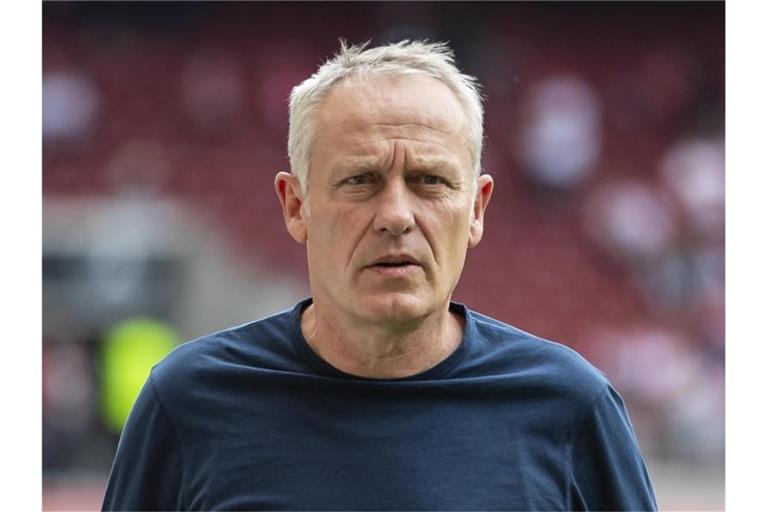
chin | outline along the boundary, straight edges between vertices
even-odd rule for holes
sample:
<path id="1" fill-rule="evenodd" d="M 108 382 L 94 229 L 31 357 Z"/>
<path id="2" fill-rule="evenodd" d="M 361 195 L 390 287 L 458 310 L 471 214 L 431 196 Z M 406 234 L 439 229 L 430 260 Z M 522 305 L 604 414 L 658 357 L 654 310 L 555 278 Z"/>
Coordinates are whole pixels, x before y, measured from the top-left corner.
<path id="1" fill-rule="evenodd" d="M 413 294 L 405 293 L 390 292 L 361 298 L 357 308 L 361 316 L 372 322 L 408 323 L 426 317 L 437 309 L 435 302 Z"/>

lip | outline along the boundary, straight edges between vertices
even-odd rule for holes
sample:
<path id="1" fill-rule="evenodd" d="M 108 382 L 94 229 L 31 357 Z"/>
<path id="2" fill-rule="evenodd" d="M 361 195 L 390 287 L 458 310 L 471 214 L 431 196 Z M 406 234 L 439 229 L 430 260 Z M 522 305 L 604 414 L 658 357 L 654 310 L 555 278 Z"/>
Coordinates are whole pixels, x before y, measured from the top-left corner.
<path id="1" fill-rule="evenodd" d="M 391 254 L 379 258 L 364 268 L 373 272 L 382 277 L 393 278 L 406 278 L 422 267 L 417 259 L 410 255 L 402 253 L 403 254 Z M 394 266 L 383 265 L 387 263 L 401 263 L 400 265 Z"/>
<path id="2" fill-rule="evenodd" d="M 405 253 L 400 254 L 392 254 L 383 256 L 377 259 L 372 263 L 368 266 L 374 266 L 386 263 L 406 263 L 412 265 L 420 265 L 417 259 L 410 255 Z"/>
<path id="3" fill-rule="evenodd" d="M 367 266 L 365 270 L 369 270 L 382 277 L 391 278 L 407 278 L 419 269 L 422 268 L 417 264 L 408 263 L 400 266 L 384 266 L 375 264 Z"/>

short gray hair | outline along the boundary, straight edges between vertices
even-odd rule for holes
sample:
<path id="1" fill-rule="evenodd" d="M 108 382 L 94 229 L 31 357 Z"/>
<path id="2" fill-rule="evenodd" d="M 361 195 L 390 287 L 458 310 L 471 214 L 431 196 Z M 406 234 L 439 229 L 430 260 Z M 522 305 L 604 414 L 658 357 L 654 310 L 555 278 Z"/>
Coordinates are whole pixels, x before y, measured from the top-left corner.
<path id="1" fill-rule="evenodd" d="M 349 76 L 376 73 L 396 75 L 420 74 L 435 78 L 450 88 L 456 95 L 463 107 L 468 120 L 468 142 L 475 174 L 479 176 L 483 137 L 483 107 L 479 84 L 475 77 L 461 73 L 455 65 L 454 54 L 447 43 L 405 40 L 387 45 L 365 49 L 371 41 L 355 46 L 348 46 L 344 40 L 340 40 L 341 47 L 338 53 L 319 67 L 312 76 L 293 88 L 290 96 L 289 119 L 288 153 L 293 174 L 298 178 L 303 192 L 306 194 L 312 146 L 317 136 L 317 110 L 333 86 L 341 80 Z"/>

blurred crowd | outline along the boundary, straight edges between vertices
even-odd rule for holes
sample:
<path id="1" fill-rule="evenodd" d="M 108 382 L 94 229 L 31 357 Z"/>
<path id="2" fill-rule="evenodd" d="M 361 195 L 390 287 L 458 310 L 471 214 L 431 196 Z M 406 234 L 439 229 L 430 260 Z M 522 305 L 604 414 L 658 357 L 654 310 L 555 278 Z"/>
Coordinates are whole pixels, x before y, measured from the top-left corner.
<path id="1" fill-rule="evenodd" d="M 171 284 L 157 289 L 158 280 L 174 281 L 156 248 L 167 235 L 152 208 L 158 199 L 173 198 L 211 221 L 244 261 L 258 261 L 281 272 L 305 276 L 305 254 L 286 234 L 271 182 L 276 170 L 286 170 L 287 100 L 290 89 L 333 52 L 341 35 L 352 42 L 425 38 L 450 41 L 462 70 L 479 78 L 487 99 L 486 142 L 482 165 L 497 183 L 482 244 L 470 253 L 456 300 L 541 336 L 572 346 L 605 372 L 626 399 L 644 451 L 651 457 L 722 466 L 724 451 L 724 12 L 719 3 L 359 3 L 44 3 L 43 80 L 43 199 L 93 197 L 110 200 L 110 208 L 75 241 L 85 256 L 75 264 L 44 246 L 44 287 L 76 265 L 79 285 L 44 307 L 44 325 L 56 315 L 69 315 L 72 331 L 48 333 L 43 341 L 44 471 L 108 471 L 123 413 L 112 410 L 114 374 L 140 373 L 179 340 L 171 309 L 179 291 Z M 162 342 L 144 351 L 135 370 L 114 367 L 115 330 L 139 316 L 162 324 Z M 55 239 L 56 217 L 44 215 L 44 226 Z"/>

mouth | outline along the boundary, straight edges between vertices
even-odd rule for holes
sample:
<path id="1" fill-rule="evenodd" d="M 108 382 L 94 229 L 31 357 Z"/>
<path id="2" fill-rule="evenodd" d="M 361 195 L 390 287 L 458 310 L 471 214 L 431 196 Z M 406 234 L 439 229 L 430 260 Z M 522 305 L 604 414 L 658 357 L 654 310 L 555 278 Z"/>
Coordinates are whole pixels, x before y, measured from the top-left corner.
<path id="1" fill-rule="evenodd" d="M 408 255 L 392 255 L 380 258 L 373 263 L 367 266 L 366 268 L 377 271 L 381 274 L 394 277 L 406 275 L 412 271 L 421 267 L 418 261 L 414 258 Z"/>
<path id="2" fill-rule="evenodd" d="M 414 258 L 409 255 L 389 255 L 384 257 L 377 259 L 374 263 L 368 266 L 391 267 L 401 267 L 411 265 L 419 265 L 418 261 Z"/>

